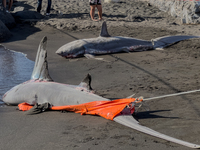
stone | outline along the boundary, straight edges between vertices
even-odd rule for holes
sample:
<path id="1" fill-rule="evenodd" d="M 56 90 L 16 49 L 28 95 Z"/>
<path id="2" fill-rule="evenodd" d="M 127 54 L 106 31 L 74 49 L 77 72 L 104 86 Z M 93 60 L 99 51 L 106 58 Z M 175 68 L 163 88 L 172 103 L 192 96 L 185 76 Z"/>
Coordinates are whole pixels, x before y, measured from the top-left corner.
<path id="1" fill-rule="evenodd" d="M 7 13 L 5 9 L 4 10 L 3 6 L 0 5 L 0 20 L 10 29 L 14 27 L 16 25 L 14 17 L 9 13 Z"/>
<path id="2" fill-rule="evenodd" d="M 31 11 L 25 10 L 23 11 L 19 11 L 14 14 L 13 14 L 15 18 L 20 19 L 18 20 L 32 19 L 41 19 L 45 17 L 39 13 L 35 11 Z"/>
<path id="3" fill-rule="evenodd" d="M 4 23 L 0 20 L 0 42 L 2 42 L 6 40 L 12 35 L 8 28 L 6 27 Z"/>
<path id="4" fill-rule="evenodd" d="M 175 17 L 180 18 L 181 22 L 181 23 L 186 24 L 199 24 L 200 22 L 200 2 L 196 1 L 182 1 L 172 0 L 168 1 L 164 0 L 149 0 L 148 2 L 152 5 L 156 6 L 157 7 L 161 10 L 167 12 L 172 16 Z"/>

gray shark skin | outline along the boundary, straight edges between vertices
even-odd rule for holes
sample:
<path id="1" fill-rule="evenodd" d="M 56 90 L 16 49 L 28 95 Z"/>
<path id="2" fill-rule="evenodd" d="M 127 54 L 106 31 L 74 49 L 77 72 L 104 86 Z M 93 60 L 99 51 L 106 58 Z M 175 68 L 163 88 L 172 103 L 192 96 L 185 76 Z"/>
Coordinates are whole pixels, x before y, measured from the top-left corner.
<path id="1" fill-rule="evenodd" d="M 200 38 L 200 36 L 185 36 L 185 35 L 167 36 L 154 39 L 150 41 L 144 40 L 128 37 L 122 37 L 118 36 L 112 37 L 108 34 L 106 22 L 103 22 L 101 31 L 100 36 L 96 38 L 84 39 L 76 40 L 66 44 L 59 48 L 56 52 L 57 54 L 67 58 L 73 58 L 85 56 L 88 57 L 88 55 L 99 55 L 116 53 L 123 52 L 133 52 L 151 50 L 161 48 L 161 49 L 170 45 L 177 42 L 188 39 L 193 38 Z"/>
<path id="2" fill-rule="evenodd" d="M 74 105 L 81 104 L 94 101 L 110 101 L 107 99 L 92 93 L 91 88 L 90 82 L 91 84 L 91 76 L 88 74 L 82 82 L 78 85 L 72 85 L 57 83 L 53 81 L 48 72 L 47 54 L 46 47 L 47 39 L 48 38 L 44 37 L 41 42 L 38 49 L 36 60 L 34 68 L 32 75 L 31 80 L 13 87 L 11 90 L 4 94 L 3 99 L 4 102 L 9 105 L 16 105 L 25 102 L 31 104 L 31 105 L 49 103 L 54 106 Z M 126 107 L 124 110 L 113 119 L 114 121 L 131 128 L 147 134 L 179 144 L 192 148 L 200 148 L 200 145 L 198 145 L 184 141 L 162 134 L 144 126 L 139 125 L 139 122 L 135 120 L 131 113 L 127 113 L 130 108 Z M 134 106 L 134 101 L 133 104 Z"/>

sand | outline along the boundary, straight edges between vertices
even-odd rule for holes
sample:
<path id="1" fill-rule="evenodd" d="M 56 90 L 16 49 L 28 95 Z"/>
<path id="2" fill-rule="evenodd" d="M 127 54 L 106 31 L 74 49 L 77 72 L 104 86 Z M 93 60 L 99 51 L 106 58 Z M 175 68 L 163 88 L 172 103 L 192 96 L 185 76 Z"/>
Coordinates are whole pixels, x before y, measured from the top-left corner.
<path id="1" fill-rule="evenodd" d="M 200 89 L 199 81 L 200 67 L 199 63 L 200 55 L 200 39 L 194 39 L 180 42 L 161 51 L 156 50 L 143 52 L 113 54 L 109 55 L 98 56 L 111 62 L 106 62 L 95 60 L 89 60 L 85 58 L 72 59 L 68 60 L 55 54 L 55 51 L 64 44 L 77 39 L 97 37 L 100 31 L 101 21 L 97 22 L 92 22 L 88 15 L 89 9 L 87 0 L 79 1 L 68 1 L 61 0 L 57 1 L 53 1 L 52 17 L 41 19 L 26 19 L 19 21 L 16 27 L 11 30 L 13 37 L 9 40 L 3 43 L 7 48 L 25 53 L 29 59 L 34 60 L 37 51 L 38 45 L 43 36 L 48 36 L 48 42 L 47 48 L 48 52 L 49 73 L 56 82 L 72 84 L 77 85 L 88 72 L 92 75 L 92 86 L 98 94 L 109 99 L 124 98 L 136 92 L 136 97 L 143 96 L 146 98 L 185 91 Z M 41 114 L 30 116 L 25 115 L 23 112 L 17 111 L 15 106 L 8 106 L 4 107 L 0 107 L 0 149 L 4 150 L 17 149 L 65 149 L 88 150 L 108 149 L 112 150 L 129 149 L 147 150 L 152 149 L 158 150 L 162 149 L 183 150 L 187 150 L 188 148 L 138 132 L 129 128 L 97 116 L 82 116 L 79 114 L 55 112 L 46 112 Z M 199 25 L 182 25 L 174 18 L 152 6 L 147 6 L 146 3 L 130 1 L 122 1 L 121 3 L 113 4 L 103 4 L 103 18 L 107 21 L 109 33 L 114 36 L 125 36 L 138 38 L 148 40 L 161 36 L 182 34 L 187 35 L 200 35 Z M 146 111 L 143 106 L 137 115 L 138 120 L 141 124 L 160 132 L 183 140 L 199 144 L 200 108 L 199 93 L 185 95 L 146 102 L 151 111 Z M 30 11 L 35 11 L 36 1 L 32 0 L 26 1 L 19 1 L 14 3 L 14 7 L 23 6 Z M 64 17 L 58 19 L 60 10 Z M 129 21 L 127 16 L 133 19 Z M 45 3 L 42 8 L 45 10 Z"/>

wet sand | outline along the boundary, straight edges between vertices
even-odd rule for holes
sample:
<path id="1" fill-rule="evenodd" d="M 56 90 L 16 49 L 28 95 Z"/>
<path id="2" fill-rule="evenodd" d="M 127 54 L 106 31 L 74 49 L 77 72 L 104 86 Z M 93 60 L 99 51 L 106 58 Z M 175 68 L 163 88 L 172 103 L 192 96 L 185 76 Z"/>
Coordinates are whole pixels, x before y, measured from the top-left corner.
<path id="1" fill-rule="evenodd" d="M 25 53 L 29 59 L 34 60 L 37 51 L 38 45 L 43 36 L 48 36 L 48 42 L 47 49 L 50 75 L 57 82 L 72 84 L 79 84 L 83 77 L 89 72 L 92 76 L 92 86 L 99 95 L 112 99 L 123 98 L 135 93 L 135 97 L 144 96 L 145 98 L 191 90 L 195 90 L 200 88 L 199 80 L 200 68 L 199 62 L 200 56 L 200 40 L 196 39 L 183 41 L 167 48 L 163 51 L 156 50 L 152 51 L 129 53 L 124 53 L 99 56 L 111 62 L 105 62 L 83 58 L 68 60 L 55 54 L 55 51 L 64 44 L 77 39 L 85 38 L 98 37 L 100 25 L 95 26 L 93 29 L 79 29 L 75 30 L 67 28 L 62 30 L 48 25 L 47 26 L 45 20 L 42 24 L 46 27 L 39 28 L 38 24 L 31 26 L 28 24 L 20 24 L 12 30 L 13 36 L 10 40 L 2 44 L 8 48 Z M 116 123 L 97 116 L 82 116 L 79 114 L 55 112 L 47 112 L 29 117 L 22 112 L 16 110 L 14 106 L 0 107 L 0 127 L 0 149 L 51 149 L 75 149 L 80 150 L 99 149 L 108 149 L 112 150 L 129 149 L 147 150 L 152 149 L 158 150 L 162 149 L 183 150 L 188 150 L 189 148 L 146 135 Z M 182 96 L 154 100 L 147 102 L 150 109 L 148 113 L 143 107 L 137 115 L 138 121 L 143 125 L 165 134 L 187 141 L 199 144 L 200 122 L 200 93 L 195 93 Z M 173 25 L 169 22 L 159 27 L 160 22 L 150 18 L 146 24 L 143 22 L 124 22 L 108 21 L 108 30 L 111 35 L 126 36 L 149 40 L 160 36 L 182 34 L 192 34 L 199 35 L 198 26 Z M 169 17 L 163 17 L 162 20 L 166 21 Z"/>

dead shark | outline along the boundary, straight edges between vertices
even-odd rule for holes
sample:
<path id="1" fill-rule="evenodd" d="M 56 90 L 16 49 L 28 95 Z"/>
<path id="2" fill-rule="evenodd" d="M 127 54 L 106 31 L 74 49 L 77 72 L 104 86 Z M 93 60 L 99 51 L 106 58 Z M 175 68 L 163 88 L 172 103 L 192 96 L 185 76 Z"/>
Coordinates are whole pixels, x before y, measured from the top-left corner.
<path id="1" fill-rule="evenodd" d="M 99 55 L 116 53 L 123 52 L 130 52 L 143 51 L 157 49 L 162 49 L 174 43 L 184 40 L 192 38 L 200 38 L 200 36 L 189 36 L 185 35 L 167 36 L 157 38 L 150 41 L 144 40 L 128 37 L 115 36 L 115 37 L 110 36 L 107 30 L 107 27 L 106 22 L 103 22 L 101 32 L 99 37 L 95 38 L 84 39 L 76 40 L 66 44 L 59 48 L 56 52 L 57 54 L 67 58 L 73 58 L 80 57 L 84 56 L 88 58 L 93 58 L 93 55 Z"/>
<path id="2" fill-rule="evenodd" d="M 44 37 L 41 42 L 39 46 L 36 58 L 35 64 L 32 75 L 30 80 L 24 83 L 18 85 L 14 87 L 10 90 L 4 94 L 3 99 L 4 102 L 9 105 L 16 105 L 25 102 L 31 105 L 48 103 L 55 107 L 58 106 L 74 105 L 83 104 L 90 102 L 99 101 L 106 101 L 111 102 L 111 100 L 104 98 L 93 93 L 90 83 L 91 83 L 91 76 L 88 74 L 84 80 L 78 85 L 71 85 L 53 82 L 53 81 L 49 74 L 48 69 L 47 54 L 46 47 L 47 39 L 48 38 Z M 136 121 L 132 115 L 131 111 L 137 102 L 140 102 L 140 99 L 135 99 L 132 103 L 124 108 L 120 113 L 113 118 L 113 120 L 121 124 L 139 131 L 159 138 L 179 144 L 192 148 L 200 148 L 200 145 L 198 145 L 181 140 L 162 134 L 144 126 L 141 126 L 138 121 Z"/>

